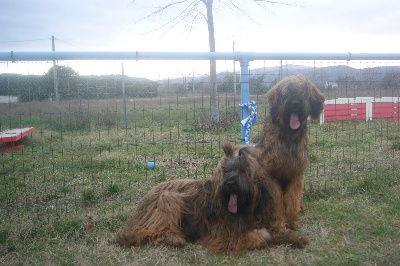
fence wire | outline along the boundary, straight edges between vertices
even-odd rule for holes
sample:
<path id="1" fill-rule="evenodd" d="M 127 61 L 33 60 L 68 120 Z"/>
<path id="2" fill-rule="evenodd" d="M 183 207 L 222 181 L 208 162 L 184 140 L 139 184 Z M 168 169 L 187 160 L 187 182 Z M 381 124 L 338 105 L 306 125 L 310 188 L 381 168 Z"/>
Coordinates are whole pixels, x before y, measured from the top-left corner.
<path id="1" fill-rule="evenodd" d="M 16 128 L 34 127 L 35 131 L 17 142 L 24 148 L 0 153 L 0 210 L 4 218 L 13 221 L 28 219 L 38 223 L 47 223 L 61 217 L 84 215 L 89 210 L 102 213 L 110 209 L 123 208 L 128 202 L 137 201 L 155 184 L 164 180 L 180 178 L 203 178 L 211 176 L 214 168 L 222 155 L 221 146 L 224 142 L 240 143 L 240 98 L 239 67 L 228 61 L 219 62 L 218 68 L 223 70 L 218 74 L 218 102 L 220 118 L 219 126 L 215 127 L 211 121 L 210 88 L 207 62 L 137 62 L 125 63 L 125 76 L 121 76 L 121 62 L 58 62 L 55 68 L 51 62 L 11 63 L 0 63 L 0 131 Z M 309 121 L 309 167 L 306 173 L 304 193 L 313 193 L 368 189 L 368 182 L 391 176 L 400 177 L 400 132 L 398 101 L 394 100 L 394 108 L 388 116 L 377 119 L 354 119 L 353 114 L 339 115 L 333 121 L 322 124 L 317 121 Z M 305 75 L 317 85 L 327 100 L 346 98 L 369 97 L 375 98 L 400 97 L 400 69 L 395 62 L 365 61 L 358 62 L 308 61 L 301 62 L 257 61 L 250 64 L 250 98 L 258 104 L 257 124 L 252 128 L 251 136 L 254 143 L 261 132 L 262 122 L 268 113 L 265 94 L 280 78 L 296 74 Z M 1 148 L 9 148 L 10 143 L 3 143 Z M 154 167 L 148 167 L 148 162 L 154 162 Z"/>

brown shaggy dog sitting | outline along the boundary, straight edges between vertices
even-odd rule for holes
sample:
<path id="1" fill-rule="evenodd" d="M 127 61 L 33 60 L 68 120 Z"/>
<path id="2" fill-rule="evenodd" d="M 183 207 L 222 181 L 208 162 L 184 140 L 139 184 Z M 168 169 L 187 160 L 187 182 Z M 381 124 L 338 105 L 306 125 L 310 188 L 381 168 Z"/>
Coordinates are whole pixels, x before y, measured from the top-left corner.
<path id="1" fill-rule="evenodd" d="M 270 109 L 270 115 L 266 117 L 260 140 L 255 147 L 248 147 L 247 151 L 255 156 L 264 169 L 264 174 L 266 178 L 275 180 L 270 185 L 270 189 L 273 193 L 272 198 L 276 201 L 269 210 L 272 220 L 270 226 L 272 237 L 275 238 L 283 232 L 288 232 L 285 228 L 296 229 L 299 224 L 299 214 L 301 206 L 301 197 L 304 179 L 304 174 L 308 164 L 308 154 L 307 117 L 318 118 L 323 109 L 324 103 L 324 97 L 320 92 L 317 87 L 306 78 L 302 76 L 292 76 L 283 79 L 274 86 L 267 94 L 267 98 Z M 309 241 L 307 240 L 304 245 Z"/>
<path id="2" fill-rule="evenodd" d="M 161 183 L 148 192 L 138 204 L 136 211 L 125 229 L 116 233 L 115 241 L 119 244 L 125 246 L 138 246 L 146 244 L 163 244 L 180 247 L 189 242 L 199 242 L 211 252 L 216 254 L 232 251 L 238 253 L 243 251 L 265 248 L 271 241 L 270 234 L 265 228 L 268 219 L 267 202 L 269 198 L 268 187 L 268 180 L 262 177 L 262 169 L 254 158 L 241 151 L 237 151 L 231 145 L 224 145 L 225 155 L 219 163 L 212 178 L 195 180 L 191 179 L 173 180 Z"/>

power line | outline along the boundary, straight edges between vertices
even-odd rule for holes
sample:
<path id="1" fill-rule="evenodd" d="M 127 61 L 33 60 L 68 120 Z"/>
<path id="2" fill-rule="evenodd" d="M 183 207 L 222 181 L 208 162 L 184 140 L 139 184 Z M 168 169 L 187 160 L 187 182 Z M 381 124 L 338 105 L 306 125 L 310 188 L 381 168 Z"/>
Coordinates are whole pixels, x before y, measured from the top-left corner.
<path id="1" fill-rule="evenodd" d="M 50 39 L 51 41 L 51 38 L 41 38 L 39 39 L 34 39 L 20 40 L 4 41 L 0 41 L 0 44 L 13 43 L 33 42 L 38 41 L 48 41 Z M 72 46 L 81 50 L 86 50 L 78 46 L 55 37 L 55 39 L 65 44 Z"/>
<path id="2" fill-rule="evenodd" d="M 51 38 L 41 38 L 43 39 L 38 39 L 22 40 L 6 41 L 0 41 L 0 43 L 13 43 L 22 42 L 26 42 L 41 41 L 48 40 Z"/>
<path id="3" fill-rule="evenodd" d="M 86 50 L 78 46 L 62 40 L 56 37 L 55 38 L 55 39 L 61 42 L 74 47 L 82 50 Z"/>

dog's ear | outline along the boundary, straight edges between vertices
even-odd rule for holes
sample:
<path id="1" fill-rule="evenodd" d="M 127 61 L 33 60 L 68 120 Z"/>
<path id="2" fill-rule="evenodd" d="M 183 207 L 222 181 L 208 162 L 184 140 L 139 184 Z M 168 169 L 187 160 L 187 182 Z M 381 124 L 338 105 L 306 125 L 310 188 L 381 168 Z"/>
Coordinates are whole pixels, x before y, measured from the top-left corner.
<path id="1" fill-rule="evenodd" d="M 229 158 L 233 156 L 234 150 L 234 146 L 233 148 L 232 144 L 228 143 L 224 143 L 222 146 L 222 148 L 225 154 L 225 156 Z"/>
<path id="2" fill-rule="evenodd" d="M 318 88 L 313 85 L 312 85 L 310 89 L 311 93 L 311 114 L 310 112 L 311 118 L 315 119 L 318 118 L 322 111 L 324 107 L 324 103 L 325 99 L 318 89 Z"/>
<path id="3" fill-rule="evenodd" d="M 238 158 L 237 157 L 239 167 L 239 171 L 242 172 L 246 172 L 248 164 L 247 159 L 247 153 L 246 153 L 243 151 L 239 151 Z"/>
<path id="4" fill-rule="evenodd" d="M 265 212 L 266 204 L 267 201 L 272 199 L 272 197 L 268 190 L 265 186 L 264 184 L 258 184 L 258 190 L 259 190 L 256 207 L 255 209 L 255 213 L 263 213 Z"/>
<path id="5" fill-rule="evenodd" d="M 268 103 L 271 109 L 273 105 L 275 105 L 277 94 L 277 90 L 275 88 L 277 87 L 275 87 L 276 85 L 268 91 L 266 95 Z"/>
<path id="6" fill-rule="evenodd" d="M 215 210 L 216 209 L 213 203 L 210 203 L 208 206 L 207 210 L 206 208 L 207 216 L 208 220 L 210 221 L 214 221 L 218 218 L 217 217 Z"/>
<path id="7" fill-rule="evenodd" d="M 245 146 L 241 148 L 240 147 L 239 153 L 238 151 L 239 156 L 244 155 L 253 156 L 251 157 L 258 158 L 260 155 L 261 157 L 262 150 L 256 147 L 257 145 L 256 146 L 250 145 L 246 146 Z"/>
<path id="8" fill-rule="evenodd" d="M 278 101 L 279 101 L 280 90 L 276 89 L 278 88 L 276 87 L 280 85 L 275 85 L 272 89 L 268 91 L 267 96 L 268 104 L 270 108 L 270 113 L 272 120 L 273 124 L 274 123 L 279 115 L 279 109 L 278 111 L 279 106 L 277 102 Z"/>
<path id="9" fill-rule="evenodd" d="M 239 154 L 238 160 L 239 166 L 239 171 L 249 176 L 251 175 L 252 169 L 255 165 L 256 161 L 257 160 L 247 153 L 243 151 Z"/>
<path id="10" fill-rule="evenodd" d="M 238 152 L 238 155 L 241 156 L 243 155 L 244 156 L 250 153 L 252 149 L 255 149 L 251 146 L 245 146 L 241 148 L 240 148 Z"/>
<path id="11" fill-rule="evenodd" d="M 279 115 L 279 113 L 278 108 L 274 107 L 271 107 L 270 109 L 270 113 L 272 120 L 273 123 L 275 123 Z"/>

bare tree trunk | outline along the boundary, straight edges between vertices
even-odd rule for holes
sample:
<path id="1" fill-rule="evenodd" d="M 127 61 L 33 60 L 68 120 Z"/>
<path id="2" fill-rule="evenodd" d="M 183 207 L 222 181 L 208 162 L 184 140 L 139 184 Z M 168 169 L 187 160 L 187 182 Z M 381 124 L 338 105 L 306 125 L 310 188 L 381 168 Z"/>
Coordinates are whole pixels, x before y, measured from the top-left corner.
<path id="1" fill-rule="evenodd" d="M 211 116 L 212 122 L 214 126 L 219 126 L 219 110 L 217 96 L 217 81 L 216 64 L 216 60 L 210 59 L 210 92 L 211 112 Z M 209 38 L 209 46 L 210 52 L 215 52 L 215 42 L 214 27 L 213 14 L 212 10 L 213 0 L 203 0 L 203 2 L 206 6 L 207 12 L 207 19 Z"/>
<path id="2" fill-rule="evenodd" d="M 182 12 L 179 13 L 171 19 L 162 24 L 163 25 L 153 30 L 162 29 L 171 29 L 179 23 L 183 21 L 188 21 L 189 28 L 192 28 L 194 22 L 201 17 L 206 19 L 208 27 L 209 39 L 209 48 L 210 52 L 215 52 L 215 39 L 213 13 L 213 0 L 172 0 L 167 2 L 162 6 L 156 7 L 155 10 L 148 15 L 138 20 L 139 21 L 150 18 L 157 17 L 168 9 L 173 9 L 174 7 L 183 6 Z M 211 114 L 212 126 L 219 126 L 220 122 L 217 90 L 216 60 L 210 60 L 210 92 Z M 242 9 L 241 4 L 236 4 L 234 0 L 220 0 L 219 2 L 224 6 L 229 7 L 229 10 L 232 10 L 244 15 L 251 20 L 253 20 L 251 16 L 246 13 L 246 10 Z M 292 6 L 298 6 L 295 4 L 287 3 L 287 1 L 249 0 L 257 5 L 261 8 L 269 12 L 268 4 L 274 5 L 277 4 Z M 207 12 L 206 17 L 204 14 L 199 8 L 200 1 L 205 5 Z M 137 1 L 136 0 L 132 0 L 132 3 Z"/>

